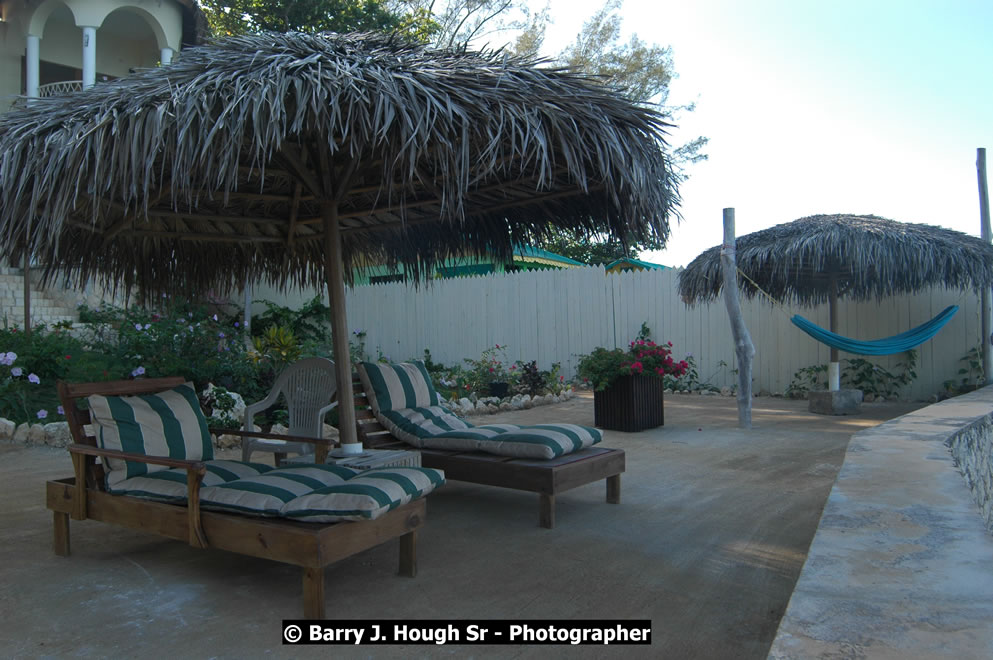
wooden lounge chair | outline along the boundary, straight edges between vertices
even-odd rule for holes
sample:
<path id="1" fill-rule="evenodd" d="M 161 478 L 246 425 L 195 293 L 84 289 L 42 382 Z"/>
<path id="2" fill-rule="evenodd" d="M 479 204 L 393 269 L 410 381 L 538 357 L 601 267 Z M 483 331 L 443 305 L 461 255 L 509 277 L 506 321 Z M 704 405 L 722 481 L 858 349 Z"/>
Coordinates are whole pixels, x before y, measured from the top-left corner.
<path id="1" fill-rule="evenodd" d="M 146 455 L 98 448 L 95 437 L 84 434 L 84 426 L 91 423 L 90 411 L 79 408 L 80 400 L 92 395 L 121 396 L 156 393 L 183 384 L 182 377 L 84 384 L 57 384 L 74 443 L 69 448 L 76 476 L 47 482 L 47 506 L 54 514 L 54 552 L 62 557 L 70 554 L 69 519 L 81 520 L 90 519 L 142 530 L 188 543 L 195 548 L 211 548 L 298 565 L 303 568 L 303 613 L 306 618 L 323 618 L 325 614 L 324 568 L 334 562 L 399 537 L 399 574 L 410 578 L 416 575 L 416 533 L 425 520 L 425 499 L 415 499 L 372 520 L 329 523 L 299 522 L 285 519 L 251 517 L 234 513 L 200 510 L 201 483 L 207 470 L 204 462 Z M 186 495 L 182 503 L 154 501 L 141 497 L 109 493 L 105 486 L 103 465 L 95 463 L 97 456 L 103 461 L 116 459 L 186 470 Z M 326 458 L 329 440 L 293 436 L 290 440 L 315 444 L 318 461 Z"/>
<path id="2" fill-rule="evenodd" d="M 539 494 L 538 525 L 549 530 L 555 526 L 555 499 L 557 495 L 574 488 L 601 480 L 606 480 L 606 502 L 620 504 L 621 476 L 625 469 L 625 455 L 624 450 L 594 447 L 546 460 L 507 457 L 476 451 L 461 451 L 419 448 L 422 466 L 444 470 L 447 479 L 533 492 Z M 360 441 L 368 448 L 395 449 L 411 449 L 410 445 L 396 438 L 381 424 L 373 413 L 362 383 L 357 374 L 353 378 L 353 388 Z"/>

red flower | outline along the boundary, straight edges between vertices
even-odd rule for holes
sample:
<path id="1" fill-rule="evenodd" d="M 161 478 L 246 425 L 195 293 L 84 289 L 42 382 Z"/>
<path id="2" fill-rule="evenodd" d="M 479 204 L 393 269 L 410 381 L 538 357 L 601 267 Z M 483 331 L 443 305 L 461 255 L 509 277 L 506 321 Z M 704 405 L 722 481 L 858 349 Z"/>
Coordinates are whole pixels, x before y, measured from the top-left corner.
<path id="1" fill-rule="evenodd" d="M 70 360 L 72 356 L 70 355 L 65 355 L 65 359 L 68 360 Z"/>

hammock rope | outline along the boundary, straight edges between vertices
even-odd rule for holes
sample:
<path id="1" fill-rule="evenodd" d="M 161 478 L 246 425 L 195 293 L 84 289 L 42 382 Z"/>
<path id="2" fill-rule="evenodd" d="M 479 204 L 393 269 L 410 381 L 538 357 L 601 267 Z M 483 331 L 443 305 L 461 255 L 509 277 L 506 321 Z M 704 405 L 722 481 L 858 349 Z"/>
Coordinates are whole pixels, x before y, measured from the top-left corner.
<path id="1" fill-rule="evenodd" d="M 951 305 L 929 321 L 903 333 L 890 337 L 873 340 L 856 340 L 833 333 L 798 315 L 794 315 L 791 320 L 796 326 L 819 342 L 849 353 L 874 356 L 895 354 L 907 351 L 931 339 L 943 328 L 959 309 L 958 305 Z"/>

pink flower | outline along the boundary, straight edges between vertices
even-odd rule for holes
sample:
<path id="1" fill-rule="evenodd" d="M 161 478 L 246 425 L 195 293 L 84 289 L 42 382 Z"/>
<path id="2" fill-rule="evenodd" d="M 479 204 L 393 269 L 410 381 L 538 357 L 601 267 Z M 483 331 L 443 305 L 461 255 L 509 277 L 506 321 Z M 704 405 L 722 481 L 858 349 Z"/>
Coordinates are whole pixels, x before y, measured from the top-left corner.
<path id="1" fill-rule="evenodd" d="M 630 365 L 630 369 L 632 373 L 636 373 L 641 374 L 644 368 L 643 364 L 639 360 Z"/>

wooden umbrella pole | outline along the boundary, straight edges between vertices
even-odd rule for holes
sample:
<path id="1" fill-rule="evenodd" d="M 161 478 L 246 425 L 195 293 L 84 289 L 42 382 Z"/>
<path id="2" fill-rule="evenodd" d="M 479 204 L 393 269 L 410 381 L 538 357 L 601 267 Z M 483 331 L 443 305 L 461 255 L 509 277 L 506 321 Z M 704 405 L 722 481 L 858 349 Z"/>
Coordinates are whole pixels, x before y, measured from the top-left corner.
<path id="1" fill-rule="evenodd" d="M 752 392 L 752 362 L 755 350 L 741 311 L 738 289 L 736 261 L 736 243 L 733 207 L 723 209 L 724 239 L 721 251 L 721 261 L 723 273 L 723 293 L 728 313 L 738 361 L 738 392 L 737 396 L 739 423 L 740 428 L 751 428 Z"/>
<path id="2" fill-rule="evenodd" d="M 347 326 L 341 238 L 338 217 L 338 206 L 336 202 L 327 202 L 322 205 L 322 213 L 324 221 L 325 272 L 331 310 L 332 341 L 338 392 L 339 436 L 343 451 L 347 453 L 361 453 L 362 447 L 357 438 L 356 420 L 352 384 L 351 362 Z"/>
<path id="3" fill-rule="evenodd" d="M 838 300 L 837 279 L 837 275 L 832 273 L 830 281 L 829 302 L 829 328 L 831 332 L 837 334 L 838 330 L 837 307 Z M 832 391 L 840 391 L 840 367 L 839 350 L 835 347 L 830 347 L 830 360 L 828 374 L 828 389 Z"/>
<path id="4" fill-rule="evenodd" d="M 988 385 L 993 383 L 993 350 L 991 350 L 991 317 L 993 310 L 990 287 L 983 287 L 981 297 L 981 325 L 982 339 L 981 344 L 982 348 L 981 353 L 983 369 L 983 384 Z M 986 148 L 977 148 L 977 173 L 979 193 L 981 228 L 981 238 L 988 243 L 993 239 L 991 235 L 989 199 L 986 166 Z"/>

